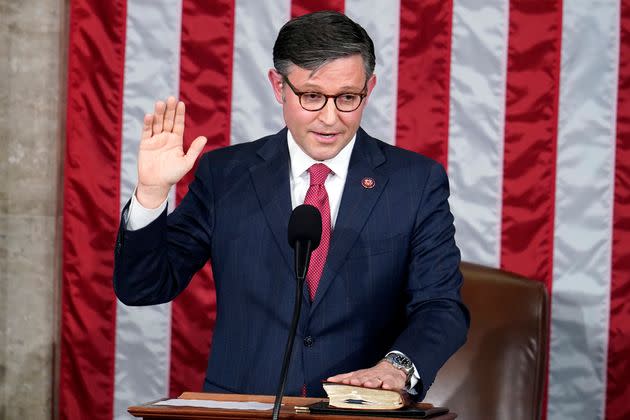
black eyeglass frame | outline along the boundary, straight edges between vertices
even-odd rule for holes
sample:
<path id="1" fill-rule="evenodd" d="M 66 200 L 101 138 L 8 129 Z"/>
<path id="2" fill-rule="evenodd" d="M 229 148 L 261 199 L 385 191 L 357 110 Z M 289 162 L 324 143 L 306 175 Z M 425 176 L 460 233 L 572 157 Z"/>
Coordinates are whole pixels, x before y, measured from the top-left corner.
<path id="1" fill-rule="evenodd" d="M 332 98 L 336 108 L 340 112 L 348 113 L 356 111 L 361 105 L 364 99 L 367 95 L 366 88 L 367 90 L 367 79 L 361 93 L 346 92 L 336 95 L 327 95 L 323 93 L 310 91 L 304 92 L 298 91 L 292 84 L 286 76 L 283 76 L 283 80 L 285 81 L 292 91 L 298 98 L 300 104 L 303 109 L 310 112 L 317 112 L 323 109 L 327 104 L 329 99 Z M 306 109 L 302 103 L 302 96 L 306 94 L 315 94 L 324 96 L 326 99 L 320 108 L 316 109 Z M 338 98 L 345 95 L 358 95 L 360 98 L 359 102 L 355 108 L 351 110 L 344 110 L 340 109 L 337 103 Z"/>

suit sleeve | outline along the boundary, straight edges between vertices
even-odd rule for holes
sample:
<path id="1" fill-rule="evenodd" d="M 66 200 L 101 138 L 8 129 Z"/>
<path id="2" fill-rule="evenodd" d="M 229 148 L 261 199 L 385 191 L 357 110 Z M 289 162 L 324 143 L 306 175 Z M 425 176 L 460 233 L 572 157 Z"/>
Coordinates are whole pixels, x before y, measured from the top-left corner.
<path id="1" fill-rule="evenodd" d="M 212 186 L 212 176 L 206 155 L 200 161 L 194 180 L 190 185 L 189 191 L 174 212 L 167 217 L 166 210 L 155 220 L 145 227 L 134 231 L 126 230 L 124 224 L 129 206 L 129 202 L 123 210 L 115 248 L 115 254 L 113 284 L 116 295 L 125 305 L 150 305 L 164 303 L 173 299 L 186 288 L 192 277 L 206 262 L 210 258 L 212 234 L 214 222 Z"/>
<path id="2" fill-rule="evenodd" d="M 438 370 L 446 361 L 465 341 L 470 319 L 468 311 L 461 301 L 460 290 L 463 280 L 459 269 L 460 253 L 455 243 L 453 219 L 448 203 L 449 190 L 447 176 L 441 165 L 434 164 L 426 183 L 418 209 L 411 240 L 409 272 L 406 294 L 408 299 L 406 308 L 407 326 L 397 338 L 391 348 L 400 351 L 409 357 L 416 366 L 421 379 L 416 388 L 422 398 L 434 380 Z"/>

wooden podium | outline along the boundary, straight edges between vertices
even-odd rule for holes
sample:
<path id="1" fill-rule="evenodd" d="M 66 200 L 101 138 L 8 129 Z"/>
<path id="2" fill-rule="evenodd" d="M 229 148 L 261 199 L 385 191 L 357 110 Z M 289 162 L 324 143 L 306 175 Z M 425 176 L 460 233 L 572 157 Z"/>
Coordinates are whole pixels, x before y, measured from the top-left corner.
<path id="1" fill-rule="evenodd" d="M 267 411 L 214 409 L 194 407 L 153 405 L 155 402 L 129 407 L 128 412 L 134 416 L 148 420 L 168 419 L 191 420 L 218 419 L 270 419 L 272 415 L 272 410 Z M 371 419 L 382 420 L 386 417 L 377 417 L 366 415 L 356 416 L 334 415 L 317 415 L 298 411 L 297 407 L 303 407 L 321 401 L 321 398 L 284 397 L 280 415 L 281 419 L 326 420 L 352 420 Z M 249 402 L 259 402 L 273 404 L 274 400 L 273 396 L 203 393 L 185 392 L 178 398 L 185 400 L 203 400 Z M 451 420 L 457 417 L 455 413 L 449 413 L 430 418 L 434 420 Z"/>

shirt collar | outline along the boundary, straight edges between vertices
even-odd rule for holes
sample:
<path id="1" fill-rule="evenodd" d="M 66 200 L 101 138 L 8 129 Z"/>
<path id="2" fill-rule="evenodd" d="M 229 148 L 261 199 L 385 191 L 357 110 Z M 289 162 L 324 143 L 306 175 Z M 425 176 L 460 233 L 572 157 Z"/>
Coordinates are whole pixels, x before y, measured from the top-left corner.
<path id="1" fill-rule="evenodd" d="M 321 161 L 316 161 L 305 153 L 296 142 L 289 129 L 287 132 L 287 139 L 290 158 L 291 173 L 293 180 L 301 176 L 315 163 L 323 163 L 330 168 L 333 174 L 345 180 L 347 174 L 351 155 L 356 139 L 356 133 L 345 147 L 335 156 L 329 160 Z"/>

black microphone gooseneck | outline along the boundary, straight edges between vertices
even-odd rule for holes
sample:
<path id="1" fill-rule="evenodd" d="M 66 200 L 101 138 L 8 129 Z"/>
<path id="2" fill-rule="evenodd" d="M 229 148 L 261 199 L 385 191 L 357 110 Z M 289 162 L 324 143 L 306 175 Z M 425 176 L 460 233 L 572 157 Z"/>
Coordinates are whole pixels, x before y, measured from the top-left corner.
<path id="1" fill-rule="evenodd" d="M 321 215 L 318 209 L 310 205 L 300 205 L 294 209 L 289 220 L 288 231 L 288 237 L 289 243 L 294 250 L 295 260 L 295 272 L 297 283 L 295 302 L 292 322 L 285 350 L 279 386 L 275 399 L 272 418 L 276 420 L 279 418 L 279 413 L 287 379 L 287 375 L 301 309 L 302 295 L 302 291 L 312 251 L 318 247 L 321 239 L 322 227 Z"/>

